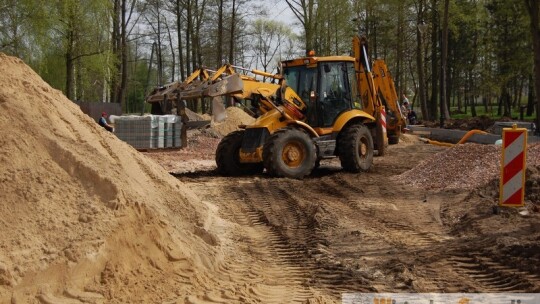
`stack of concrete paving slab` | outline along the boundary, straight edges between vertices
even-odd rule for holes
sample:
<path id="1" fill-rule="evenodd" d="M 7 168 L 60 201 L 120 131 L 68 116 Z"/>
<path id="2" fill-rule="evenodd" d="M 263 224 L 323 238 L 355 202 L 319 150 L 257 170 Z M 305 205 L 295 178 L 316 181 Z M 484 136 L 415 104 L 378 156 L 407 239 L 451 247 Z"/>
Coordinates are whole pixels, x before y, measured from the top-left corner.
<path id="1" fill-rule="evenodd" d="M 110 115 L 109 119 L 115 126 L 115 133 L 117 137 L 133 146 L 135 148 L 140 150 L 147 149 L 174 148 L 178 148 L 182 146 L 181 135 L 182 124 L 179 116 L 173 115 L 157 115 L 135 116 L 114 116 Z"/>

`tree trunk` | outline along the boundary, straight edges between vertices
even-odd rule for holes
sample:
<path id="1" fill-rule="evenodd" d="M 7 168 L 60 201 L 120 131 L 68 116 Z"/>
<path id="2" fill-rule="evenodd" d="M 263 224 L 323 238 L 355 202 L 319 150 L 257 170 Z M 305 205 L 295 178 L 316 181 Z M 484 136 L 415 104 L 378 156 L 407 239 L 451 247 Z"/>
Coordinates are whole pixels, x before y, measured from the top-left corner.
<path id="1" fill-rule="evenodd" d="M 445 126 L 444 125 L 444 120 L 450 119 L 450 113 L 448 113 L 448 105 L 447 103 L 448 97 L 446 94 L 447 85 L 448 61 L 448 12 L 450 4 L 450 0 L 445 0 L 444 3 L 443 26 L 442 31 L 442 41 L 441 48 L 442 46 L 441 63 L 441 98 L 440 102 L 441 120 L 441 127 Z"/>
<path id="2" fill-rule="evenodd" d="M 422 111 L 422 119 L 429 119 L 429 114 L 427 106 L 426 95 L 426 81 L 424 71 L 424 39 L 423 34 L 420 30 L 421 22 L 423 22 L 423 17 L 424 11 L 423 0 L 420 0 L 418 10 L 418 25 L 416 29 L 416 67 L 418 70 L 418 96 L 420 96 L 420 107 Z"/>
<path id="3" fill-rule="evenodd" d="M 537 97 L 540 96 L 540 23 L 540 0 L 525 0 L 526 4 L 530 17 L 530 21 L 533 44 L 534 56 L 535 93 L 536 101 L 536 118 L 537 134 L 540 134 L 540 98 Z"/>
<path id="4" fill-rule="evenodd" d="M 534 100 L 535 102 L 534 82 L 533 75 L 531 74 L 529 75 L 528 86 L 528 90 L 527 107 L 526 114 L 527 116 L 531 116 L 534 112 Z"/>
<path id="5" fill-rule="evenodd" d="M 403 77 L 401 72 L 403 57 L 403 36 L 404 38 L 403 30 L 403 26 L 404 4 L 401 0 L 398 5 L 399 6 L 398 11 L 398 18 L 396 42 L 396 70 L 395 68 L 396 74 L 396 86 L 398 89 L 397 93 L 399 97 L 402 94 L 407 93 L 405 87 L 402 87 L 402 81 Z"/>
<path id="6" fill-rule="evenodd" d="M 510 111 L 511 103 L 511 98 L 510 93 L 508 88 L 508 84 L 505 84 L 501 93 L 501 95 L 499 103 L 498 115 L 501 115 L 505 117 L 510 117 L 511 115 Z"/>
<path id="7" fill-rule="evenodd" d="M 186 16 L 187 14 L 186 21 L 187 22 L 186 29 L 186 66 L 187 74 L 190 74 L 194 69 L 194 64 L 193 67 L 192 69 L 191 60 L 191 55 L 192 49 L 191 51 L 192 41 L 193 26 L 192 17 L 192 13 L 191 0 L 187 0 L 186 3 Z"/>
<path id="8" fill-rule="evenodd" d="M 112 29 L 112 34 L 111 38 L 112 42 L 112 51 L 113 65 L 114 69 L 111 73 L 110 100 L 112 102 L 118 102 L 117 97 L 119 93 L 119 76 L 121 68 L 119 50 L 120 52 L 120 15 L 121 5 L 120 0 L 114 0 L 113 6 Z"/>
<path id="9" fill-rule="evenodd" d="M 182 13 L 181 0 L 176 0 L 176 13 L 177 21 L 176 19 L 177 25 L 177 33 L 179 61 L 179 69 L 180 81 L 183 81 L 185 78 L 184 59 L 183 54 L 182 33 Z"/>
<path id="10" fill-rule="evenodd" d="M 300 1 L 292 0 L 286 0 L 287 4 L 292 11 L 295 16 L 303 26 L 305 38 L 305 50 L 306 56 L 310 50 L 314 50 L 314 39 L 315 35 L 316 25 L 317 18 L 315 10 L 316 9 L 314 0 L 304 0 Z M 314 51 L 319 51 L 318 49 Z"/>
<path id="11" fill-rule="evenodd" d="M 82 88 L 82 73 L 83 75 L 82 66 L 82 61 L 81 57 L 78 57 L 75 62 L 75 68 L 76 80 L 74 86 L 74 92 L 75 100 L 78 101 L 82 101 L 84 97 L 84 92 Z"/>
<path id="12" fill-rule="evenodd" d="M 223 0 L 218 0 L 218 10 L 217 39 L 216 52 L 217 50 L 216 57 L 216 67 L 220 67 L 222 65 L 223 55 L 223 45 L 222 47 L 223 41 Z"/>
<path id="13" fill-rule="evenodd" d="M 469 80 L 468 82 L 471 88 L 470 91 L 470 97 L 471 113 L 472 117 L 476 117 L 477 115 L 475 100 L 476 98 L 476 93 L 474 79 L 472 70 L 468 72 L 469 76 Z"/>
<path id="14" fill-rule="evenodd" d="M 122 0 L 121 5 L 121 36 L 120 41 L 121 39 L 121 81 L 118 93 L 118 101 L 121 105 L 122 110 L 125 111 L 126 109 L 126 100 L 125 96 L 127 88 L 128 72 L 128 66 L 127 37 L 127 33 L 126 10 L 126 4 L 127 0 Z"/>
<path id="15" fill-rule="evenodd" d="M 466 113 L 466 105 L 464 108 L 463 103 L 463 98 L 461 92 L 458 92 L 457 95 L 457 108 L 459 113 Z"/>
<path id="16" fill-rule="evenodd" d="M 161 21 L 160 2 L 158 1 L 156 2 L 157 24 L 156 32 L 157 44 L 156 52 L 157 62 L 157 85 L 162 87 L 163 83 L 163 63 L 162 52 L 161 31 Z"/>
<path id="17" fill-rule="evenodd" d="M 75 34 L 72 28 L 68 29 L 67 46 L 65 57 L 66 61 L 66 82 L 65 86 L 66 97 L 71 100 L 74 100 L 74 90 L 73 86 L 74 78 L 74 59 L 75 55 L 74 54 Z"/>
<path id="18" fill-rule="evenodd" d="M 169 45 L 171 52 L 172 63 L 171 66 L 172 71 L 171 72 L 171 82 L 174 82 L 175 80 L 175 75 L 176 61 L 176 57 L 174 49 L 172 37 L 171 33 L 170 28 L 167 23 L 165 23 L 168 35 L 169 41 Z"/>
<path id="19" fill-rule="evenodd" d="M 232 0 L 231 24 L 230 32 L 229 51 L 229 58 L 228 63 L 233 64 L 235 64 L 234 60 L 235 42 L 236 21 L 236 0 Z"/>
<path id="20" fill-rule="evenodd" d="M 432 42 L 431 51 L 431 61 L 432 74 L 431 81 L 431 98 L 430 102 L 429 107 L 430 120 L 436 121 L 439 113 L 438 108 L 438 92 L 439 73 L 438 50 L 437 46 L 439 41 L 439 24 L 437 8 L 437 0 L 431 0 L 432 10 L 432 29 L 431 38 Z"/>

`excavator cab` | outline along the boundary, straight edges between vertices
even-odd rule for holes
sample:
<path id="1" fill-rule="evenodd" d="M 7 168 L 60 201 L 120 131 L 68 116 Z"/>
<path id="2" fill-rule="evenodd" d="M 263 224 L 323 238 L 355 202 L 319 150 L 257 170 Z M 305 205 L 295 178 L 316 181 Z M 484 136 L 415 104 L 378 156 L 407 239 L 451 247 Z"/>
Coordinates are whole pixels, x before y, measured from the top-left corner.
<path id="1" fill-rule="evenodd" d="M 285 65 L 283 74 L 288 86 L 297 92 L 307 106 L 307 122 L 311 127 L 326 128 L 332 127 L 339 115 L 354 108 L 361 109 L 361 103 L 355 83 L 356 79 L 354 62 L 348 61 L 319 61 L 316 66 L 310 67 L 305 65 L 295 66 L 289 66 L 295 63 L 292 62 Z"/>

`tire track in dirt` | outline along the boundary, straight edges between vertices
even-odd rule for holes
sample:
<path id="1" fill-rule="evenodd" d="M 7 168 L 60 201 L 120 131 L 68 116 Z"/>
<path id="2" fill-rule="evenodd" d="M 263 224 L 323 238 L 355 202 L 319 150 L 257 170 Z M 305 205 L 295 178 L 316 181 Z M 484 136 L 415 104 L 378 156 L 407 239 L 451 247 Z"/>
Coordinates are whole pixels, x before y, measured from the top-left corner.
<path id="1" fill-rule="evenodd" d="M 454 271 L 465 279 L 471 282 L 471 287 L 474 291 L 493 292 L 529 292 L 532 290 L 538 290 L 539 282 L 538 274 L 532 274 L 527 271 L 508 266 L 495 261 L 491 258 L 486 256 L 479 252 L 472 252 L 467 254 L 455 255 L 448 259 L 448 262 Z"/>
<path id="2" fill-rule="evenodd" d="M 331 197 L 328 207 L 337 214 L 351 214 L 354 220 L 343 226 L 348 228 L 357 227 L 347 232 L 353 235 L 340 234 L 333 243 L 337 255 L 349 262 L 355 260 L 356 266 L 367 271 L 374 286 L 382 291 L 400 290 L 407 291 L 414 291 L 416 287 L 406 282 L 408 278 L 398 278 L 393 286 L 388 284 L 385 277 L 396 275 L 401 276 L 399 266 L 398 273 L 393 273 L 392 264 L 386 264 L 389 260 L 399 264 L 401 260 L 410 261 L 413 256 L 442 249 L 450 238 L 443 229 L 438 218 L 439 206 L 434 199 L 431 206 L 419 208 L 415 206 L 424 201 L 423 197 L 408 192 L 396 193 L 396 188 L 383 178 L 362 179 L 361 175 L 337 174 L 326 178 L 321 178 L 320 185 Z M 424 275 L 434 278 L 429 284 L 436 287 L 439 283 L 436 275 L 438 270 L 427 265 L 423 265 L 422 270 Z M 366 193 L 379 193 L 378 197 L 366 197 Z M 380 271 L 387 272 L 384 276 Z"/>
<path id="3" fill-rule="evenodd" d="M 368 291 L 369 285 L 366 280 L 352 269 L 345 267 L 332 258 L 322 259 L 329 241 L 324 234 L 325 224 L 331 227 L 337 226 L 335 217 L 330 217 L 321 222 L 321 215 L 327 214 L 309 191 L 304 191 L 305 183 L 284 179 L 272 181 L 270 187 L 259 187 L 272 202 L 273 207 L 279 203 L 289 214 L 293 214 L 293 219 L 284 218 L 284 214 L 280 213 L 276 220 L 279 225 L 296 221 L 297 224 L 290 228 L 282 229 L 282 237 L 302 251 L 304 255 L 295 262 L 301 264 L 311 273 L 310 285 L 320 286 L 335 295 L 341 292 L 357 290 Z"/>
<path id="4" fill-rule="evenodd" d="M 292 244 L 280 231 L 279 227 L 272 224 L 270 219 L 281 215 L 290 214 L 292 213 L 278 213 L 271 203 L 265 189 L 256 189 L 261 186 L 259 180 L 252 183 L 245 183 L 231 187 L 229 194 L 232 200 L 243 200 L 241 211 L 248 219 L 248 227 L 255 229 L 257 232 L 252 240 L 251 249 L 265 254 L 260 259 L 265 265 L 272 264 L 276 265 L 276 271 L 272 272 L 273 279 L 284 282 L 293 282 L 299 285 L 303 285 L 308 278 L 305 267 L 301 262 L 305 256 L 305 248 L 296 244 Z M 303 302 L 307 300 L 311 294 L 307 289 L 299 290 L 295 290 L 294 293 L 289 293 L 288 301 L 297 302 Z M 287 201 L 287 197 L 282 196 L 277 199 Z M 233 216 L 238 217 L 237 212 Z M 291 223 L 295 223 L 293 218 Z M 270 297 L 267 294 L 265 298 Z M 231 209 L 232 212 L 236 211 Z"/>
<path id="5" fill-rule="evenodd" d="M 471 292 L 534 291 L 540 289 L 540 278 L 520 259 L 511 260 L 512 254 L 493 250 L 491 241 L 480 238 L 473 240 L 457 234 L 441 221 L 442 203 L 462 201 L 459 197 L 468 193 L 420 191 L 392 181 L 391 177 L 415 166 L 415 161 L 402 162 L 403 156 L 408 157 L 406 149 L 395 149 L 396 155 L 377 159 L 377 166 L 372 172 L 361 174 L 350 174 L 335 169 L 334 163 L 325 163 L 322 168 L 303 180 L 268 178 L 264 175 L 247 178 L 222 178 L 203 174 L 187 176 L 201 182 L 201 193 L 216 185 L 215 197 L 208 199 L 219 206 L 221 215 L 245 229 L 240 241 L 255 255 L 244 260 L 238 259 L 233 263 L 253 263 L 251 276 L 260 279 L 259 265 L 264 265 L 268 275 L 284 282 L 288 280 L 294 283 L 292 300 L 300 302 L 309 297 L 310 292 L 316 290 L 337 298 L 341 292 L 365 291 L 446 292 Z M 269 291 L 263 295 L 255 285 L 254 292 L 261 294 L 260 298 L 278 302 L 278 298 Z"/>
<path id="6" fill-rule="evenodd" d="M 379 231 L 383 231 L 386 241 L 390 242 L 396 246 L 409 248 L 423 248 L 434 246 L 442 241 L 443 237 L 440 225 L 433 221 L 429 221 L 430 215 L 430 211 L 426 208 L 415 208 L 412 215 L 410 211 L 411 204 L 402 199 L 385 185 L 387 181 L 382 180 L 377 184 L 369 183 L 365 184 L 359 181 L 355 184 L 350 180 L 352 176 L 339 174 L 321 183 L 325 189 L 332 189 L 328 192 L 337 199 L 337 202 L 345 203 L 352 211 L 364 215 L 362 219 L 369 223 L 369 227 Z M 370 187 L 378 188 L 376 190 L 369 190 L 368 193 L 382 193 L 385 197 L 384 201 L 379 197 L 372 197 L 366 198 L 362 197 L 364 189 Z M 401 195 L 411 201 L 410 193 Z M 420 222 L 417 224 L 413 222 Z"/>
<path id="7" fill-rule="evenodd" d="M 220 202 L 219 209 L 222 216 L 226 219 L 241 226 L 237 238 L 241 239 L 241 252 L 227 260 L 220 263 L 217 268 L 219 277 L 225 280 L 245 282 L 248 286 L 248 293 L 266 303 L 275 303 L 292 302 L 303 303 L 312 297 L 312 292 L 305 287 L 305 283 L 308 278 L 303 265 L 299 263 L 305 255 L 302 248 L 291 245 L 279 232 L 274 226 L 270 225 L 266 213 L 253 205 L 264 203 L 264 194 L 260 193 L 254 195 L 254 183 L 250 182 L 238 181 L 220 183 L 219 187 L 212 190 L 216 194 L 206 197 L 215 203 Z M 274 212 L 267 200 L 265 209 L 272 217 Z"/>

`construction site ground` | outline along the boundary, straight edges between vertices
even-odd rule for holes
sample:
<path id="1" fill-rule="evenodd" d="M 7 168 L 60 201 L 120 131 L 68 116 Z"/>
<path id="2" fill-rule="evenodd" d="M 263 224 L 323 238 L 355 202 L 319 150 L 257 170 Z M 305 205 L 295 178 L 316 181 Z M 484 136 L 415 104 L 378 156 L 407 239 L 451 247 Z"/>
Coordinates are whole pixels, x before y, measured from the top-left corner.
<path id="1" fill-rule="evenodd" d="M 498 183 L 492 177 L 498 173 L 497 158 L 501 149 L 471 144 L 450 159 L 437 160 L 435 155 L 447 153 L 445 148 L 422 143 L 413 135 L 402 136 L 401 144 L 390 146 L 386 157 L 375 157 L 373 169 L 368 173 L 354 174 L 343 172 L 337 159 L 327 160 L 306 179 L 271 178 L 265 175 L 242 177 L 220 177 L 214 171 L 212 139 L 201 136 L 201 131 L 193 131 L 191 145 L 201 144 L 200 157 L 189 157 L 189 150 L 149 154 L 205 201 L 216 206 L 220 217 L 235 224 L 234 238 L 241 249 L 234 258 L 234 268 L 225 267 L 219 275 L 232 276 L 238 281 L 259 282 L 265 287 L 255 291 L 266 299 L 283 300 L 281 293 L 276 293 L 275 285 L 283 285 L 291 302 L 301 302 L 319 293 L 336 300 L 346 292 L 540 292 L 540 202 L 534 192 L 538 191 L 538 172 L 529 172 L 529 178 L 537 182 L 529 192 L 536 201 L 518 210 L 501 210 L 497 216 L 493 209 L 497 204 Z M 451 167 L 464 162 L 476 163 L 474 167 L 457 168 Z M 540 146 L 536 146 L 531 156 L 536 164 Z"/>
<path id="2" fill-rule="evenodd" d="M 447 148 L 424 144 L 415 135 L 403 135 L 398 145 L 389 146 L 387 155 L 375 158 L 372 170 L 358 174 L 345 173 L 336 159 L 322 161 L 320 167 L 303 180 L 270 177 L 265 174 L 243 177 L 222 177 L 215 174 L 214 151 L 222 136 L 252 118 L 237 108 L 227 108 L 228 120 L 188 132 L 188 147 L 182 150 L 139 152 L 100 126 L 60 92 L 52 88 L 21 60 L 0 53 L 0 246 L 0 303 L 76 304 L 91 303 L 339 303 L 343 292 L 540 292 L 540 144 L 529 145 L 527 156 L 525 207 L 496 210 L 501 148 L 495 145 L 468 144 Z"/>

